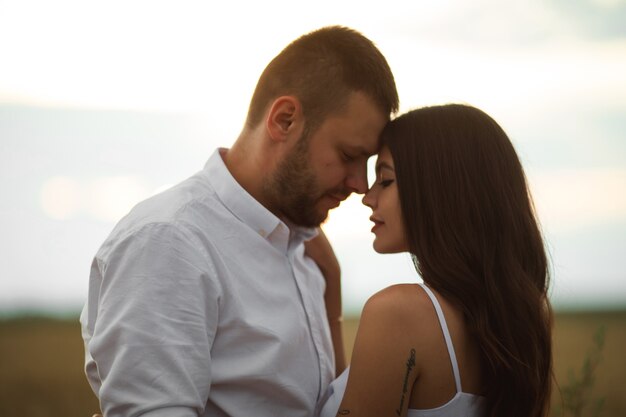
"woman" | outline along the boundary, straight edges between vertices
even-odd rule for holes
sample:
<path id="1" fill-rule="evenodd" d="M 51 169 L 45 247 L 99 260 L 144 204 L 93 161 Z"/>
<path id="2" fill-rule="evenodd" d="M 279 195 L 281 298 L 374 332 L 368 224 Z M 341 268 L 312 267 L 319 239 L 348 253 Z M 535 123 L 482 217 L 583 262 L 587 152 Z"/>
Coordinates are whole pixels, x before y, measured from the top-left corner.
<path id="1" fill-rule="evenodd" d="M 548 269 L 546 255 L 521 164 L 508 137 L 496 122 L 480 110 L 464 105 L 445 105 L 414 110 L 392 121 L 382 134 L 383 146 L 376 163 L 376 182 L 362 200 L 372 211 L 374 249 L 380 253 L 409 252 L 424 283 L 396 285 L 377 293 L 367 302 L 363 311 L 350 366 L 331 386 L 321 406 L 320 416 L 506 416 L 543 417 L 548 412 L 551 385 L 551 308 L 547 297 Z"/>

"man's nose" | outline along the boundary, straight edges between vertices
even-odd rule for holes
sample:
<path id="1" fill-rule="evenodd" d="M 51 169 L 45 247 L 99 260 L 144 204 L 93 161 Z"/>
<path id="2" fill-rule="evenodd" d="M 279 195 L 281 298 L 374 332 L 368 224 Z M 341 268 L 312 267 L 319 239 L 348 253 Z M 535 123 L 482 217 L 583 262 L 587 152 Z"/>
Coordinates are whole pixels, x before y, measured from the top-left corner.
<path id="1" fill-rule="evenodd" d="M 368 191 L 367 170 L 367 164 L 361 164 L 355 167 L 348 173 L 348 177 L 346 179 L 346 187 L 352 192 L 359 194 L 363 194 Z"/>

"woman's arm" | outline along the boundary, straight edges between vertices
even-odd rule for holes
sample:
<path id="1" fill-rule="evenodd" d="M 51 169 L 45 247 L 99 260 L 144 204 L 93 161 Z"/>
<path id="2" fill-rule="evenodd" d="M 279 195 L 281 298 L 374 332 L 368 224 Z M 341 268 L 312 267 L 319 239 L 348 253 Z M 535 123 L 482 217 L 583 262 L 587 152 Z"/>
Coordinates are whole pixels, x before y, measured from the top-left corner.
<path id="1" fill-rule="evenodd" d="M 345 357 L 342 328 L 341 272 L 339 264 L 331 245 L 327 238 L 320 228 L 319 233 L 317 237 L 305 243 L 306 254 L 315 261 L 323 274 L 326 282 L 325 303 L 334 350 L 337 376 L 345 369 Z"/>

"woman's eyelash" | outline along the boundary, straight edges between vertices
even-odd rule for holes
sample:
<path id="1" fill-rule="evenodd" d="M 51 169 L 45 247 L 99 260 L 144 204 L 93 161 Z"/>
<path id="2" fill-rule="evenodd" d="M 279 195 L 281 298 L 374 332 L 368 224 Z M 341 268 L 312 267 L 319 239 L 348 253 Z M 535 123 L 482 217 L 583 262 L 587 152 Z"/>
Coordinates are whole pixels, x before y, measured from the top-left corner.
<path id="1" fill-rule="evenodd" d="M 379 181 L 379 184 L 384 188 L 388 187 L 390 185 L 395 181 L 391 179 L 387 180 L 383 180 Z"/>

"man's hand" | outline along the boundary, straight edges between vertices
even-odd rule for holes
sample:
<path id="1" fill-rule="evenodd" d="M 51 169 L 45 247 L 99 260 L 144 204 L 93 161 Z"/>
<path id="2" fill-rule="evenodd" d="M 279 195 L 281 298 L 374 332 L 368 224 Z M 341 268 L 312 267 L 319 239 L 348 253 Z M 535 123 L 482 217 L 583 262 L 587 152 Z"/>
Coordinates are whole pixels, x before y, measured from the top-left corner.
<path id="1" fill-rule="evenodd" d="M 313 259 L 317 264 L 324 276 L 327 283 L 331 282 L 340 281 L 340 266 L 330 243 L 321 228 L 318 228 L 319 233 L 316 237 L 306 242 L 305 243 L 305 251 L 306 255 Z"/>

